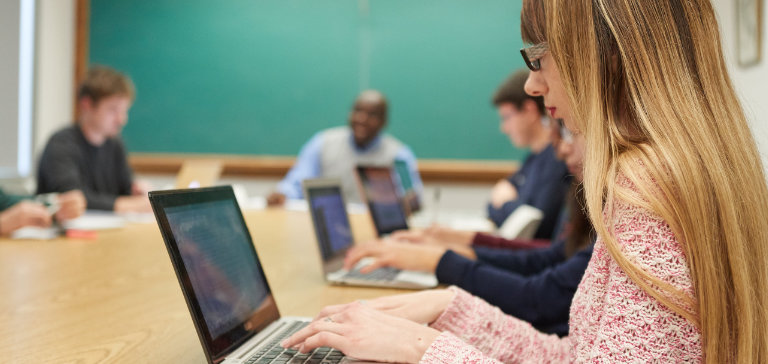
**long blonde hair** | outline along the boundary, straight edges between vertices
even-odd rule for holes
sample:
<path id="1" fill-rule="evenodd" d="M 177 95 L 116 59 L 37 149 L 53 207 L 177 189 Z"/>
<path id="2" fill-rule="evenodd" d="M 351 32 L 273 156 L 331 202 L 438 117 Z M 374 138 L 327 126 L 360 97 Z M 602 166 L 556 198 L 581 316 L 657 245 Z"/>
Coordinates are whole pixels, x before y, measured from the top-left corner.
<path id="1" fill-rule="evenodd" d="M 569 97 L 577 127 L 586 137 L 584 185 L 590 218 L 611 255 L 635 283 L 666 306 L 697 325 L 702 333 L 704 357 L 708 363 L 741 362 L 768 363 L 768 188 L 755 143 L 732 85 L 723 59 L 717 21 L 710 0 L 524 0 L 522 27 L 524 40 L 531 43 L 547 42 Z M 695 297 L 691 297 L 640 268 L 624 255 L 603 218 L 603 212 L 615 198 L 654 212 L 667 222 L 682 245 L 694 284 Z M 616 184 L 618 174 L 626 175 L 638 192 Z"/>

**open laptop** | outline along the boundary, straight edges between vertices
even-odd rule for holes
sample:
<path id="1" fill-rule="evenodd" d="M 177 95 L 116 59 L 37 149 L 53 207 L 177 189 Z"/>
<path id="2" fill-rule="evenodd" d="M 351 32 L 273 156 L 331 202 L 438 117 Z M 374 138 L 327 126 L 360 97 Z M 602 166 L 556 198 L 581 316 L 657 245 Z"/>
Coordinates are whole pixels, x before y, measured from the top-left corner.
<path id="1" fill-rule="evenodd" d="M 190 188 L 209 187 L 214 185 L 220 177 L 222 169 L 222 164 L 220 160 L 204 159 L 190 159 L 184 161 L 177 176 L 175 186 L 178 189 Z"/>
<path id="2" fill-rule="evenodd" d="M 408 229 L 407 216 L 400 197 L 398 194 L 391 168 L 382 166 L 368 166 L 358 165 L 356 169 L 364 197 L 367 204 L 378 235 L 380 237 L 386 236 L 395 231 Z"/>
<path id="3" fill-rule="evenodd" d="M 208 362 L 225 364 L 310 363 L 349 361 L 339 351 L 326 348 L 318 348 L 310 354 L 299 355 L 295 350 L 284 350 L 278 343 L 308 323 L 310 318 L 281 318 L 231 186 L 182 190 L 155 191 L 149 193 L 150 201 Z"/>
<path id="4" fill-rule="evenodd" d="M 413 289 L 422 289 L 435 287 L 438 283 L 435 274 L 411 271 L 405 271 L 392 268 L 381 268 L 366 274 L 361 274 L 358 270 L 370 262 L 363 260 L 352 270 L 343 270 L 343 264 L 345 255 L 352 246 L 354 241 L 344 201 L 342 196 L 340 179 L 311 179 L 303 181 L 304 192 L 307 199 L 321 257 L 324 276 L 328 282 L 335 284 Z"/>
<path id="5" fill-rule="evenodd" d="M 402 160 L 396 160 L 394 163 L 394 168 L 397 175 L 399 184 L 398 185 L 401 193 L 403 204 L 406 208 L 409 215 L 419 212 L 422 208 L 420 198 L 418 192 L 414 189 L 411 173 L 406 162 Z"/>

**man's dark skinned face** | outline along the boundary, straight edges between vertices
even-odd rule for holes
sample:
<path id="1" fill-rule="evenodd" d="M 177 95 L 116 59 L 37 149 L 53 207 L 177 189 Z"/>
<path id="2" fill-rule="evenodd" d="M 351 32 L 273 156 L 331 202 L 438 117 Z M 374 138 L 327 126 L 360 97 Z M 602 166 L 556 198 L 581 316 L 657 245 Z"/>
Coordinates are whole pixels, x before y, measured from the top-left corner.
<path id="1" fill-rule="evenodd" d="M 353 133 L 355 141 L 358 147 L 366 147 L 380 132 L 386 124 L 386 105 L 384 101 L 378 101 L 362 100 L 358 99 L 355 103 L 352 110 L 349 115 L 349 125 Z"/>

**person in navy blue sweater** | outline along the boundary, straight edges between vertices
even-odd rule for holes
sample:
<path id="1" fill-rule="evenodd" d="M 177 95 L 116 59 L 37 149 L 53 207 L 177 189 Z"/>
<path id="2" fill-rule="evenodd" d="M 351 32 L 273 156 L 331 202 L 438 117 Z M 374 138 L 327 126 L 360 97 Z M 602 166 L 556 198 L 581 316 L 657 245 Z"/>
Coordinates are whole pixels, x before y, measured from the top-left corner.
<path id="1" fill-rule="evenodd" d="M 524 86 L 528 76 L 529 70 L 521 70 L 514 73 L 500 85 L 492 99 L 501 120 L 500 127 L 501 132 L 507 135 L 517 148 L 529 148 L 531 152 L 517 172 L 497 182 L 491 193 L 491 198 L 487 208 L 488 217 L 498 227 L 502 226 L 505 220 L 521 205 L 529 205 L 543 211 L 543 218 L 533 238 L 549 239 L 553 234 L 570 182 L 566 166 L 556 158 L 556 152 L 551 143 L 551 135 L 542 98 L 531 96 L 525 93 Z"/>
<path id="2" fill-rule="evenodd" d="M 540 331 L 564 336 L 568 334 L 568 323 L 570 303 L 591 257 L 594 237 L 586 217 L 581 211 L 581 202 L 572 201 L 566 215 L 577 214 L 565 226 L 563 233 L 548 247 L 529 250 L 516 250 L 481 246 L 483 239 L 475 239 L 475 244 L 472 248 L 474 254 L 463 255 L 451 250 L 446 250 L 439 260 L 435 270 L 439 282 L 458 286 L 496 306 L 506 313 L 529 322 Z M 581 195 L 581 189 L 574 186 L 574 193 Z M 584 196 L 580 196 L 574 200 L 581 200 Z"/>
<path id="3" fill-rule="evenodd" d="M 574 185 L 571 189 L 571 199 L 561 217 L 561 228 L 551 246 L 543 247 L 541 241 L 510 240 L 479 233 L 471 236 L 466 233 L 443 228 L 434 228 L 421 231 L 411 231 L 395 233 L 390 241 L 356 247 L 350 251 L 345 262 L 345 267 L 352 268 L 362 257 L 374 257 L 373 263 L 360 270 L 364 273 L 386 265 L 402 269 L 435 272 L 440 283 L 456 285 L 498 307 L 507 313 L 529 322 L 540 331 L 564 336 L 568 334 L 568 320 L 570 303 L 591 257 L 595 235 L 583 208 L 583 194 L 580 186 Z M 584 144 L 583 137 L 568 137 L 568 142 L 561 142 L 558 148 L 569 169 L 577 179 L 581 179 Z"/>

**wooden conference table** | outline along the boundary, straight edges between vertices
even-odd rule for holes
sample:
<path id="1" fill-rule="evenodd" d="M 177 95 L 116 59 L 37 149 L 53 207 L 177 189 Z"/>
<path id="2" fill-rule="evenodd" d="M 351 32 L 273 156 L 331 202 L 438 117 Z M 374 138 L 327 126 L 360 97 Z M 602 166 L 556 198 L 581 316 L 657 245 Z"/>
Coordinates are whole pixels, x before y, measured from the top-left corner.
<path id="1" fill-rule="evenodd" d="M 101 231 L 95 240 L 59 239 L 48 241 L 24 241 L 0 239 L 0 363 L 206 363 L 205 358 L 157 225 L 133 223 L 121 229 Z M 278 209 L 244 211 L 245 217 L 269 282 L 282 315 L 314 316 L 323 306 L 405 292 L 400 290 L 327 286 L 323 279 L 316 245 L 308 213 Z M 375 235 L 368 215 L 350 215 L 357 242 L 369 240 Z"/>

